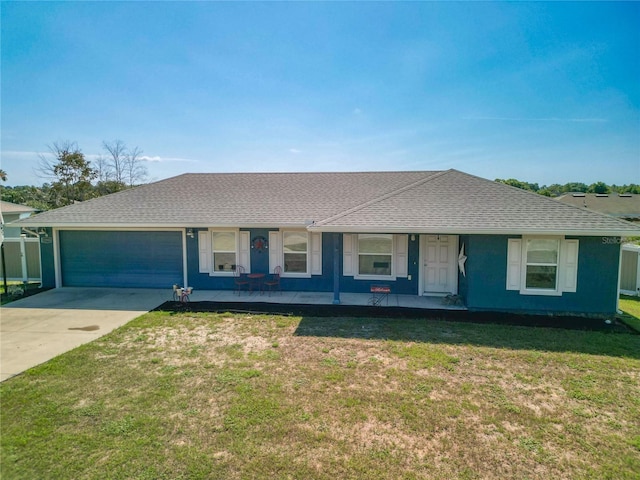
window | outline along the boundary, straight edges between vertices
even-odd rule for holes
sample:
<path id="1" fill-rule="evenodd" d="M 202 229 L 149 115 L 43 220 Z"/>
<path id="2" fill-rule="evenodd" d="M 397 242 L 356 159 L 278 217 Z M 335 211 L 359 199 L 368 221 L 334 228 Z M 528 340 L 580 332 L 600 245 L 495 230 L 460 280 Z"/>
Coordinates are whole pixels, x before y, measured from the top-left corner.
<path id="1" fill-rule="evenodd" d="M 393 243 L 393 236 L 390 234 L 358 234 L 358 275 L 385 276 L 392 276 Z"/>
<path id="2" fill-rule="evenodd" d="M 343 236 L 343 251 L 342 272 L 344 276 L 353 277 L 360 280 L 391 280 L 408 277 L 408 258 L 409 234 L 345 234 Z"/>
<path id="3" fill-rule="evenodd" d="M 282 277 L 301 278 L 309 278 L 313 275 L 322 275 L 322 232 L 309 232 L 305 230 L 271 230 L 269 234 L 269 272 L 273 272 L 276 266 L 282 267 Z"/>
<path id="4" fill-rule="evenodd" d="M 308 243 L 308 232 L 283 231 L 283 238 L 284 273 L 296 273 L 307 274 Z"/>
<path id="5" fill-rule="evenodd" d="M 556 290 L 557 286 L 557 282 L 559 258 L 559 240 L 555 239 L 528 239 L 526 242 L 525 285 L 525 289 L 539 289 Z"/>
<path id="6" fill-rule="evenodd" d="M 519 291 L 523 295 L 546 295 L 559 296 L 566 292 L 576 292 L 578 279 L 578 263 L 579 239 L 566 239 L 562 237 L 544 237 L 526 236 L 522 238 L 508 238 L 506 282 L 506 289 Z"/>
<path id="7" fill-rule="evenodd" d="M 232 231 L 222 231 L 218 232 L 212 232 L 213 269 L 216 272 L 230 272 L 236 270 L 236 232 Z"/>

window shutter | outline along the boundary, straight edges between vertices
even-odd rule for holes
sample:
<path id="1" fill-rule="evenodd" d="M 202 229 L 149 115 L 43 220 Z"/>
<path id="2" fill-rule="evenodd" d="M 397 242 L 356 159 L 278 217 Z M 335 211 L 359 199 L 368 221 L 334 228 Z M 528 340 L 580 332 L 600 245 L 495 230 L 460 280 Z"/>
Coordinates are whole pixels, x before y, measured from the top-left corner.
<path id="1" fill-rule="evenodd" d="M 322 275 L 322 233 L 316 232 L 311 232 L 310 235 L 310 244 L 311 258 L 311 275 Z"/>
<path id="2" fill-rule="evenodd" d="M 250 231 L 239 231 L 239 253 L 238 260 L 240 265 L 244 268 L 246 273 L 251 273 L 250 258 Z"/>
<path id="3" fill-rule="evenodd" d="M 394 235 L 395 239 L 395 273 L 396 277 L 400 277 L 405 278 L 408 276 L 408 235 L 404 234 L 397 234 L 399 235 Z"/>
<path id="4" fill-rule="evenodd" d="M 520 290 L 521 284 L 522 246 L 522 239 L 508 239 L 506 287 L 507 290 Z"/>
<path id="5" fill-rule="evenodd" d="M 343 276 L 354 276 L 355 273 L 353 265 L 354 265 L 355 254 L 353 246 L 354 240 L 354 235 L 350 234 L 343 234 Z"/>
<path id="6" fill-rule="evenodd" d="M 282 260 L 283 259 L 282 252 L 282 235 L 280 231 L 269 231 L 269 272 L 272 274 L 276 266 L 281 266 L 283 269 Z"/>
<path id="7" fill-rule="evenodd" d="M 578 239 L 569 239 L 562 242 L 563 251 L 561 269 L 562 287 L 562 291 L 567 292 L 576 292 L 577 288 L 578 251 L 579 243 Z"/>
<path id="8" fill-rule="evenodd" d="M 210 231 L 199 231 L 198 234 L 199 263 L 199 273 L 211 273 L 211 263 L 212 249 Z"/>

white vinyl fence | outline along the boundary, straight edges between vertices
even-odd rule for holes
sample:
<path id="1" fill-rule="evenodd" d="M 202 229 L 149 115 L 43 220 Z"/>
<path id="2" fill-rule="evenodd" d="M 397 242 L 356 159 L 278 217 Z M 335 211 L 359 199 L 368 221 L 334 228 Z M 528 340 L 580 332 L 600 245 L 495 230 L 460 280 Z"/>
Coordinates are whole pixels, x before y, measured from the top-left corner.
<path id="1" fill-rule="evenodd" d="M 640 246 L 636 245 L 623 245 L 621 255 L 620 289 L 621 293 L 629 295 L 640 295 Z"/>
<path id="2" fill-rule="evenodd" d="M 27 238 L 22 236 L 18 238 L 5 238 L 3 242 L 4 252 L 4 259 L 6 263 L 6 280 L 11 281 L 15 281 L 32 282 L 41 281 L 41 267 L 39 238 Z M 0 257 L 0 278 L 2 277 L 3 267 L 1 263 L 2 259 Z"/>

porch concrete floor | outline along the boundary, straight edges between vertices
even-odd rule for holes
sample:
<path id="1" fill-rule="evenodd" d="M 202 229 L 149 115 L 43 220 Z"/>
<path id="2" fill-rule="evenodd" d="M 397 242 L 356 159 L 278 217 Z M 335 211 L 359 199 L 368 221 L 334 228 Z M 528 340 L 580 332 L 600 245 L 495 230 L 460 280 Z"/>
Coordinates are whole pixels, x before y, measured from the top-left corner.
<path id="1" fill-rule="evenodd" d="M 208 301 L 226 303 L 265 303 L 311 305 L 333 305 L 333 292 L 294 292 L 290 291 L 276 292 L 241 292 L 213 290 L 194 290 L 190 297 L 190 302 Z M 445 304 L 443 297 L 405 295 L 395 294 L 388 294 L 388 305 L 386 299 L 382 299 L 380 306 L 435 310 L 448 310 L 463 311 L 468 310 L 463 306 Z M 365 293 L 340 293 L 340 305 L 353 306 L 370 306 L 371 294 Z"/>

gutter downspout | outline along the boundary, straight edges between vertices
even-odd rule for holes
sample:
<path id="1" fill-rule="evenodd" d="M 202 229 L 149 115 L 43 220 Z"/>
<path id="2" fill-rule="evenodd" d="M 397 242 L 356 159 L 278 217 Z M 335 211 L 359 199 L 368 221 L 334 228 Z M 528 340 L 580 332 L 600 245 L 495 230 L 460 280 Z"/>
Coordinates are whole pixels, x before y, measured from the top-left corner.
<path id="1" fill-rule="evenodd" d="M 29 229 L 25 227 L 22 227 L 22 229 L 23 231 L 28 233 L 34 236 L 39 238 L 40 236 L 37 232 Z"/>

